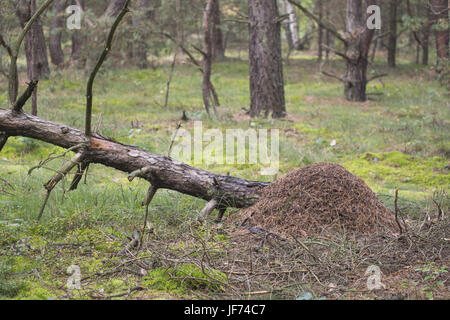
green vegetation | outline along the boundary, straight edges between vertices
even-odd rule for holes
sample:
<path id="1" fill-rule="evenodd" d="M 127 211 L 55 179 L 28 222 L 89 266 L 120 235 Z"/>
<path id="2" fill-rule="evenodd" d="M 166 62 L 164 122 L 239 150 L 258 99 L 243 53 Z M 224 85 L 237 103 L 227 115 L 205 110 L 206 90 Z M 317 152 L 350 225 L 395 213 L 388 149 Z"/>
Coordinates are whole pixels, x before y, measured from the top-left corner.
<path id="1" fill-rule="evenodd" d="M 450 122 L 448 93 L 426 69 L 405 63 L 382 82 L 374 82 L 369 85 L 369 92 L 378 94 L 366 103 L 349 103 L 342 98 L 342 84 L 321 76 L 310 56 L 291 56 L 290 67 L 285 69 L 288 118 L 284 120 L 250 119 L 241 110 L 249 105 L 248 70 L 247 61 L 222 62 L 215 65 L 212 80 L 216 87 L 223 106 L 219 108 L 221 121 L 208 120 L 203 108 L 201 96 L 201 75 L 194 67 L 187 65 L 177 66 L 173 80 L 168 109 L 162 108 L 169 69 L 168 65 L 146 70 L 109 70 L 100 72 L 95 88 L 93 124 L 99 123 L 99 132 L 103 135 L 154 153 L 166 154 L 174 131 L 184 111 L 191 120 L 203 120 L 203 128 L 248 128 L 249 124 L 257 128 L 279 128 L 281 136 L 281 175 L 299 167 L 319 162 L 337 162 L 362 178 L 376 193 L 391 195 L 399 187 L 401 198 L 414 202 L 421 208 L 429 206 L 432 195 L 438 190 L 449 192 Z M 40 225 L 35 221 L 45 195 L 43 185 L 53 173 L 43 168 L 28 175 L 28 170 L 53 153 L 60 154 L 63 149 L 25 138 L 10 138 L 0 155 L 0 178 L 7 180 L 14 188 L 4 189 L 9 192 L 0 194 L 0 298 L 49 299 L 68 296 L 64 286 L 67 280 L 66 267 L 75 264 L 79 265 L 83 276 L 94 277 L 113 267 L 118 260 L 117 254 L 128 241 L 126 236 L 142 226 L 143 214 L 142 204 L 148 185 L 141 181 L 129 182 L 123 173 L 95 165 L 90 167 L 86 183 L 82 182 L 76 192 L 65 192 L 70 181 L 60 185 L 52 194 Z M 194 264 L 181 264 L 175 268 L 158 265 L 139 280 L 151 298 L 199 297 L 194 292 L 216 292 L 222 290 L 228 276 L 218 271 L 206 273 Z M 80 71 L 61 72 L 41 82 L 39 94 L 39 112 L 41 117 L 82 129 L 84 124 L 84 94 L 86 79 Z M 156 194 L 150 208 L 149 227 L 157 235 L 163 235 L 167 240 L 187 231 L 204 232 L 196 223 L 196 217 L 205 202 L 166 190 Z M 136 285 L 135 275 L 116 274 L 113 278 L 98 276 L 79 291 L 72 292 L 72 297 L 89 299 L 119 294 Z M 252 179 L 272 181 L 275 177 L 260 177 L 257 166 L 205 165 L 199 166 L 211 171 Z M 227 237 L 217 234 L 204 245 L 227 244 Z M 5 108 L 7 104 L 6 93 L 0 96 L 0 107 Z M 49 169 L 57 170 L 62 160 L 51 162 Z M 193 130 L 193 121 L 182 123 L 184 129 Z M 6 92 L 7 84 L 3 79 L 0 83 L 0 92 Z M 392 208 L 393 197 L 381 197 Z M 329 67 L 337 70 L 340 63 L 332 61 Z M 177 250 L 184 245 L 178 242 L 170 244 Z M 383 70 L 382 62 L 376 68 Z"/>

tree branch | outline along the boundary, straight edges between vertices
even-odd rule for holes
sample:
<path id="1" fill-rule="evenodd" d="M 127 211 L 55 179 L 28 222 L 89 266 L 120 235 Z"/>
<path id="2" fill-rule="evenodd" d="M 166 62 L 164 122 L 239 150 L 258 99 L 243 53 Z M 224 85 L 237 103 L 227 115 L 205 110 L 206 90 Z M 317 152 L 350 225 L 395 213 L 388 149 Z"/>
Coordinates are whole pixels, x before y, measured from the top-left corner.
<path id="1" fill-rule="evenodd" d="M 343 36 L 335 29 L 329 24 L 320 19 L 315 15 L 299 3 L 293 0 L 288 0 L 288 2 L 299 8 L 303 13 L 322 27 L 327 30 L 331 33 L 338 39 L 345 43 L 347 42 Z"/>
<path id="2" fill-rule="evenodd" d="M 11 58 L 12 54 L 12 50 L 11 48 L 6 42 L 1 34 L 0 35 L 0 46 L 3 46 L 7 52 L 10 58 Z"/>
<path id="3" fill-rule="evenodd" d="M 181 44 L 176 41 L 170 34 L 163 32 L 158 33 L 166 37 L 170 40 L 174 42 L 188 57 L 195 66 L 199 67 L 200 71 L 203 72 L 203 70 L 201 67 L 201 65 L 195 58 L 188 49 Z"/>
<path id="4" fill-rule="evenodd" d="M 350 61 L 350 58 L 344 53 L 339 51 L 334 48 L 328 46 L 324 44 L 322 44 L 322 48 L 323 47 L 331 51 L 337 55 L 349 61 Z"/>
<path id="5" fill-rule="evenodd" d="M 367 83 L 368 83 L 379 78 L 385 77 L 389 75 L 385 73 L 383 74 L 379 74 L 372 77 L 368 79 L 367 78 Z"/>
<path id="6" fill-rule="evenodd" d="M 1 152 L 6 143 L 8 139 L 8 135 L 7 134 L 2 132 L 1 134 L 0 132 L 0 152 Z"/>
<path id="7" fill-rule="evenodd" d="M 326 76 L 331 77 L 337 79 L 342 82 L 345 83 L 347 82 L 343 77 L 323 71 L 320 72 Z"/>
<path id="8" fill-rule="evenodd" d="M 93 70 L 90 75 L 87 85 L 86 95 L 87 99 L 86 106 L 85 129 L 86 136 L 92 136 L 91 122 L 92 124 L 92 112 L 93 90 L 93 86 L 95 78 L 99 70 L 106 58 L 108 54 L 111 49 L 114 34 L 118 26 L 125 15 L 129 11 L 128 7 L 130 0 L 127 0 L 124 5 L 122 9 L 114 22 L 109 32 L 106 42 L 105 47 L 96 64 Z"/>
<path id="9" fill-rule="evenodd" d="M 38 84 L 38 83 L 37 79 L 36 81 L 31 81 L 28 85 L 28 86 L 24 92 L 14 104 L 12 108 L 15 112 L 21 112 L 23 107 L 28 100 L 31 96 L 36 88 Z"/>
<path id="10" fill-rule="evenodd" d="M 9 101 L 12 109 L 15 104 L 17 98 L 18 92 L 18 85 L 17 62 L 18 56 L 21 46 L 26 34 L 30 29 L 32 25 L 47 8 L 52 4 L 53 0 L 48 0 L 44 3 L 43 3 L 27 23 L 19 36 L 15 45 L 11 50 L 10 60 L 9 79 L 8 91 Z"/>

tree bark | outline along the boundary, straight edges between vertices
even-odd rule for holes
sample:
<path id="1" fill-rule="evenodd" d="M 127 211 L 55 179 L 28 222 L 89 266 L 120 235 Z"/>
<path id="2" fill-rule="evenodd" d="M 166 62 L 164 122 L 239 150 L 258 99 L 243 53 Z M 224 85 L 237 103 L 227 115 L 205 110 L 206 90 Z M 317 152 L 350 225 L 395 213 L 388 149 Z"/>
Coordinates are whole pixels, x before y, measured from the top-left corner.
<path id="1" fill-rule="evenodd" d="M 27 75 L 30 82 L 35 81 L 39 81 L 40 78 L 48 76 L 50 72 L 47 55 L 46 43 L 43 31 L 43 26 L 40 18 L 38 18 L 32 25 L 25 37 L 25 49 L 27 64 Z M 19 18 L 22 29 L 37 10 L 36 5 L 36 0 L 30 0 L 29 2 L 25 0 L 20 0 L 17 6 L 16 14 Z M 32 114 L 37 116 L 37 87 L 35 87 L 32 97 Z"/>
<path id="2" fill-rule="evenodd" d="M 221 19 L 220 14 L 221 16 L 220 5 L 219 0 L 214 0 L 212 3 L 212 32 L 212 60 L 223 60 L 225 57 L 225 49 L 224 44 L 223 33 L 221 27 Z"/>
<path id="3" fill-rule="evenodd" d="M 51 61 L 55 66 L 60 67 L 64 64 L 64 54 L 61 45 L 62 32 L 64 23 L 64 16 L 66 5 L 66 0 L 56 0 L 53 4 L 53 12 L 54 16 L 51 22 L 50 28 L 49 49 L 50 53 Z"/>
<path id="4" fill-rule="evenodd" d="M 111 0 L 106 10 L 104 15 L 111 18 L 114 17 L 116 17 L 120 12 L 124 6 L 126 2 L 126 0 Z"/>
<path id="5" fill-rule="evenodd" d="M 422 64 L 424 65 L 428 65 L 429 63 L 429 43 L 431 31 L 431 24 L 427 22 L 422 31 L 422 46 L 421 44 L 422 50 Z M 430 22 L 432 19 L 431 9 L 428 6 L 424 5 L 426 6 L 421 6 L 426 14 L 427 17 Z"/>
<path id="6" fill-rule="evenodd" d="M 285 33 L 285 37 L 288 45 L 289 51 L 294 50 L 293 40 L 290 28 L 290 20 L 289 18 L 285 18 L 282 23 L 283 28 Z M 279 0 L 279 10 L 281 15 L 286 15 L 288 14 L 287 7 L 287 0 Z"/>
<path id="7" fill-rule="evenodd" d="M 281 45 L 280 24 L 277 4 L 277 0 L 249 0 L 248 4 L 249 12 L 249 32 L 250 36 L 249 43 L 250 71 L 250 90 L 251 98 L 250 113 L 252 117 L 259 116 L 263 111 L 266 118 L 271 112 L 273 118 L 280 118 L 286 115 L 283 71 L 281 51 Z"/>
<path id="8" fill-rule="evenodd" d="M 297 19 L 296 9 L 291 3 L 286 0 L 279 0 L 279 6 L 281 15 L 287 15 L 287 18 L 283 22 L 283 27 L 285 30 L 287 40 L 290 50 L 301 50 L 301 43 L 299 31 L 299 27 Z"/>
<path id="9" fill-rule="evenodd" d="M 46 43 L 43 31 L 43 27 L 41 19 L 38 18 L 32 25 L 30 30 L 25 37 L 25 49 L 27 61 L 27 74 L 30 81 L 39 79 L 39 78 L 48 76 L 50 72 L 47 55 Z M 36 10 L 36 0 L 27 1 L 25 0 L 20 0 L 18 4 L 16 13 L 19 18 L 21 25 L 23 28 Z"/>
<path id="10" fill-rule="evenodd" d="M 202 92 L 203 100 L 205 108 L 209 116 L 211 117 L 211 106 L 214 114 L 217 118 L 216 106 L 213 99 L 211 99 L 212 95 L 211 84 L 212 62 L 213 56 L 213 42 L 212 29 L 214 28 L 211 23 L 213 19 L 215 2 L 218 2 L 215 0 L 208 0 L 204 11 L 203 20 L 204 41 L 205 45 L 205 50 L 203 53 L 203 71 Z"/>
<path id="11" fill-rule="evenodd" d="M 438 60 L 443 60 L 449 58 L 449 29 L 443 29 L 442 27 L 435 30 L 436 44 Z M 448 0 L 431 0 L 429 1 L 431 12 L 432 10 L 433 22 L 437 25 L 442 18 L 448 25 L 449 14 L 448 16 Z"/>
<path id="12" fill-rule="evenodd" d="M 317 22 L 317 24 L 330 32 L 335 37 L 344 43 L 345 48 L 345 52 L 341 52 L 333 49 L 333 52 L 345 59 L 347 63 L 347 69 L 345 77 L 341 77 L 323 72 L 325 74 L 338 79 L 344 83 L 344 94 L 347 100 L 352 101 L 367 101 L 366 90 L 368 81 L 367 76 L 368 58 L 370 47 L 374 33 L 374 29 L 369 29 L 366 23 L 369 17 L 367 13 L 363 15 L 362 0 L 347 0 L 346 27 L 346 31 L 344 35 L 338 32 L 333 26 L 319 18 L 295 0 L 287 0 L 300 9 L 310 18 Z M 366 7 L 377 4 L 377 0 L 365 0 Z M 378 78 L 385 75 L 378 75 L 371 78 Z"/>
<path id="13" fill-rule="evenodd" d="M 396 62 L 397 40 L 397 16 L 398 0 L 389 0 L 389 26 L 388 49 L 388 65 L 391 69 L 396 67 Z"/>
<path id="14" fill-rule="evenodd" d="M 327 46 L 325 50 L 326 54 L 326 61 L 329 61 L 330 47 L 334 47 L 333 46 L 331 42 L 331 34 L 329 30 L 327 29 L 325 33 L 325 40 L 326 46 Z M 325 4 L 325 12 L 326 20 L 329 21 L 330 17 L 330 11 L 329 4 Z"/>
<path id="15" fill-rule="evenodd" d="M 154 9 L 152 6 L 152 0 L 139 0 L 138 7 L 140 11 L 138 15 L 134 15 L 132 19 L 133 26 L 139 35 L 139 39 L 131 44 L 132 48 L 131 56 L 135 59 L 137 67 L 145 69 L 149 67 L 147 58 L 148 46 L 147 42 L 150 34 L 148 26 L 144 24 L 150 20 L 154 19 Z"/>
<path id="16" fill-rule="evenodd" d="M 213 173 L 192 167 L 180 162 L 164 156 L 149 153 L 132 146 L 123 145 L 95 134 L 89 137 L 82 131 L 26 114 L 0 109 L 0 131 L 9 136 L 23 136 L 46 142 L 67 149 L 72 148 L 75 153 L 83 152 L 83 162 L 101 164 L 130 174 L 139 172 L 138 176 L 148 181 L 157 188 L 169 189 L 208 201 L 217 199 L 217 207 L 229 207 L 242 208 L 250 206 L 258 200 L 260 190 L 268 185 L 267 183 L 247 181 L 235 177 L 218 175 Z"/>
<path id="17" fill-rule="evenodd" d="M 319 24 L 318 33 L 318 58 L 317 56 L 318 62 L 321 62 L 323 57 L 323 42 L 324 28 L 320 25 Z M 323 20 L 323 2 L 322 0 L 318 0 L 316 4 L 317 4 L 318 18 L 321 20 Z"/>
<path id="18" fill-rule="evenodd" d="M 72 41 L 71 56 L 70 58 L 75 67 L 79 68 L 83 68 L 86 62 L 86 60 L 82 53 L 83 47 L 84 38 L 81 32 L 81 30 L 72 30 L 72 34 L 71 41 Z M 84 9 L 84 0 L 72 0 L 72 5 L 80 5 L 83 11 Z"/>
<path id="19" fill-rule="evenodd" d="M 352 101 L 367 101 L 366 93 L 367 77 L 368 56 L 374 32 L 374 30 L 367 28 L 363 13 L 362 6 L 362 0 L 347 0 L 346 36 L 345 46 L 346 50 L 347 70 L 344 83 L 345 83 L 344 93 L 347 100 Z M 367 0 L 366 6 L 376 4 L 376 0 Z"/>

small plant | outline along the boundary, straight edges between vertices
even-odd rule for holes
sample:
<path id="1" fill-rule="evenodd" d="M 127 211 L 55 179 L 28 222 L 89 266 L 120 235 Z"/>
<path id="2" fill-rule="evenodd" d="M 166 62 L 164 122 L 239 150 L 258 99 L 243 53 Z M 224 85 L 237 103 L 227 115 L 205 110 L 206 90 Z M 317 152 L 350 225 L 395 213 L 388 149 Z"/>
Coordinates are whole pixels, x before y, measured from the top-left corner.
<path id="1" fill-rule="evenodd" d="M 23 281 L 13 280 L 11 279 L 13 272 L 12 259 L 0 259 L 0 298 L 13 298 L 18 295 L 20 291 L 25 287 Z"/>
<path id="2" fill-rule="evenodd" d="M 423 282 L 426 286 L 422 289 L 425 295 L 429 299 L 433 299 L 434 297 L 433 291 L 443 287 L 445 285 L 443 281 L 439 280 L 442 275 L 449 272 L 448 271 L 446 266 L 438 267 L 433 264 L 429 264 L 429 265 L 415 269 L 415 271 L 420 272 L 424 274 Z"/>

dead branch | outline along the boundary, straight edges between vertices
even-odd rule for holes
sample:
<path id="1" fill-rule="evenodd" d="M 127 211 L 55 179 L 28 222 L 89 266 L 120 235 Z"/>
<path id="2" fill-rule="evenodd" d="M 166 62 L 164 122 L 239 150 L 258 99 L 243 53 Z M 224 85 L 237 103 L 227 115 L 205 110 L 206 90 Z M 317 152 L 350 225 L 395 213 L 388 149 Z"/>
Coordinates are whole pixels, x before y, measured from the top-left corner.
<path id="1" fill-rule="evenodd" d="M 168 104 L 169 100 L 170 87 L 173 76 L 177 58 L 177 52 L 176 50 L 171 64 L 169 76 L 166 85 L 166 91 L 165 96 L 164 109 L 167 109 Z"/>
<path id="2" fill-rule="evenodd" d="M 347 60 L 348 61 L 352 60 L 349 58 L 351 57 L 349 57 L 344 53 L 340 51 L 335 49 L 335 48 L 330 47 L 324 44 L 322 44 L 322 48 L 323 47 L 331 51 L 337 55 Z"/>
<path id="3" fill-rule="evenodd" d="M 154 197 L 158 189 L 156 185 L 151 185 L 149 188 L 146 199 L 144 204 L 145 206 L 145 216 L 142 230 L 141 234 L 140 243 L 141 245 L 143 243 L 143 239 L 146 227 L 147 227 L 148 216 L 149 212 L 149 208 L 150 204 Z"/>
<path id="4" fill-rule="evenodd" d="M 82 161 L 84 155 L 80 152 L 81 153 L 77 153 L 74 157 L 64 164 L 60 170 L 47 182 L 44 186 L 47 191 L 46 197 L 39 213 L 38 218 L 39 222 L 41 218 L 45 209 L 47 202 L 52 191 L 59 182 L 76 166 Z"/>
<path id="5" fill-rule="evenodd" d="M 398 196 L 399 190 L 398 187 L 395 191 L 395 198 L 394 202 L 395 212 L 395 219 L 400 231 L 400 235 L 401 234 L 403 233 L 403 229 L 399 221 L 398 216 L 399 212 L 398 203 Z"/>
<path id="6" fill-rule="evenodd" d="M 93 70 L 90 75 L 87 86 L 86 93 L 87 100 L 86 105 L 86 109 L 85 132 L 88 137 L 92 134 L 91 126 L 92 118 L 92 114 L 93 86 L 95 78 L 100 68 L 104 62 L 107 56 L 111 49 L 113 39 L 115 31 L 125 15 L 129 11 L 128 7 L 130 0 L 127 0 L 113 24 L 109 32 L 104 49 L 97 62 Z"/>
<path id="7" fill-rule="evenodd" d="M 320 19 L 314 14 L 304 7 L 299 3 L 293 0 L 288 0 L 289 2 L 300 9 L 303 13 L 322 27 L 327 30 L 331 33 L 338 39 L 345 43 L 347 42 L 345 38 L 335 29 L 328 23 Z"/>
<path id="8" fill-rule="evenodd" d="M 372 77 L 368 79 L 367 78 L 367 83 L 368 83 L 374 80 L 384 77 L 388 76 L 390 74 L 383 73 L 385 74 L 379 74 Z"/>
<path id="9" fill-rule="evenodd" d="M 12 54 L 12 50 L 11 48 L 6 42 L 1 34 L 0 35 L 0 46 L 4 47 L 8 54 L 11 59 Z"/>
<path id="10" fill-rule="evenodd" d="M 36 81 L 31 81 L 28 85 L 27 89 L 24 92 L 17 100 L 14 104 L 12 108 L 15 112 L 21 112 L 23 107 L 28 100 L 32 95 L 36 88 L 38 83 L 37 79 Z"/>
<path id="11" fill-rule="evenodd" d="M 2 132 L 0 134 L 0 152 L 1 152 L 6 143 L 8 139 L 8 135 L 6 133 Z"/>
<path id="12" fill-rule="evenodd" d="M 329 77 L 331 77 L 337 79 L 342 82 L 345 83 L 346 81 L 343 77 L 333 74 L 329 73 L 325 71 L 321 71 L 321 73 Z"/>
<path id="13" fill-rule="evenodd" d="M 218 200 L 216 199 L 211 199 L 201 211 L 200 214 L 202 217 L 206 217 L 210 215 L 216 207 L 218 203 Z"/>

